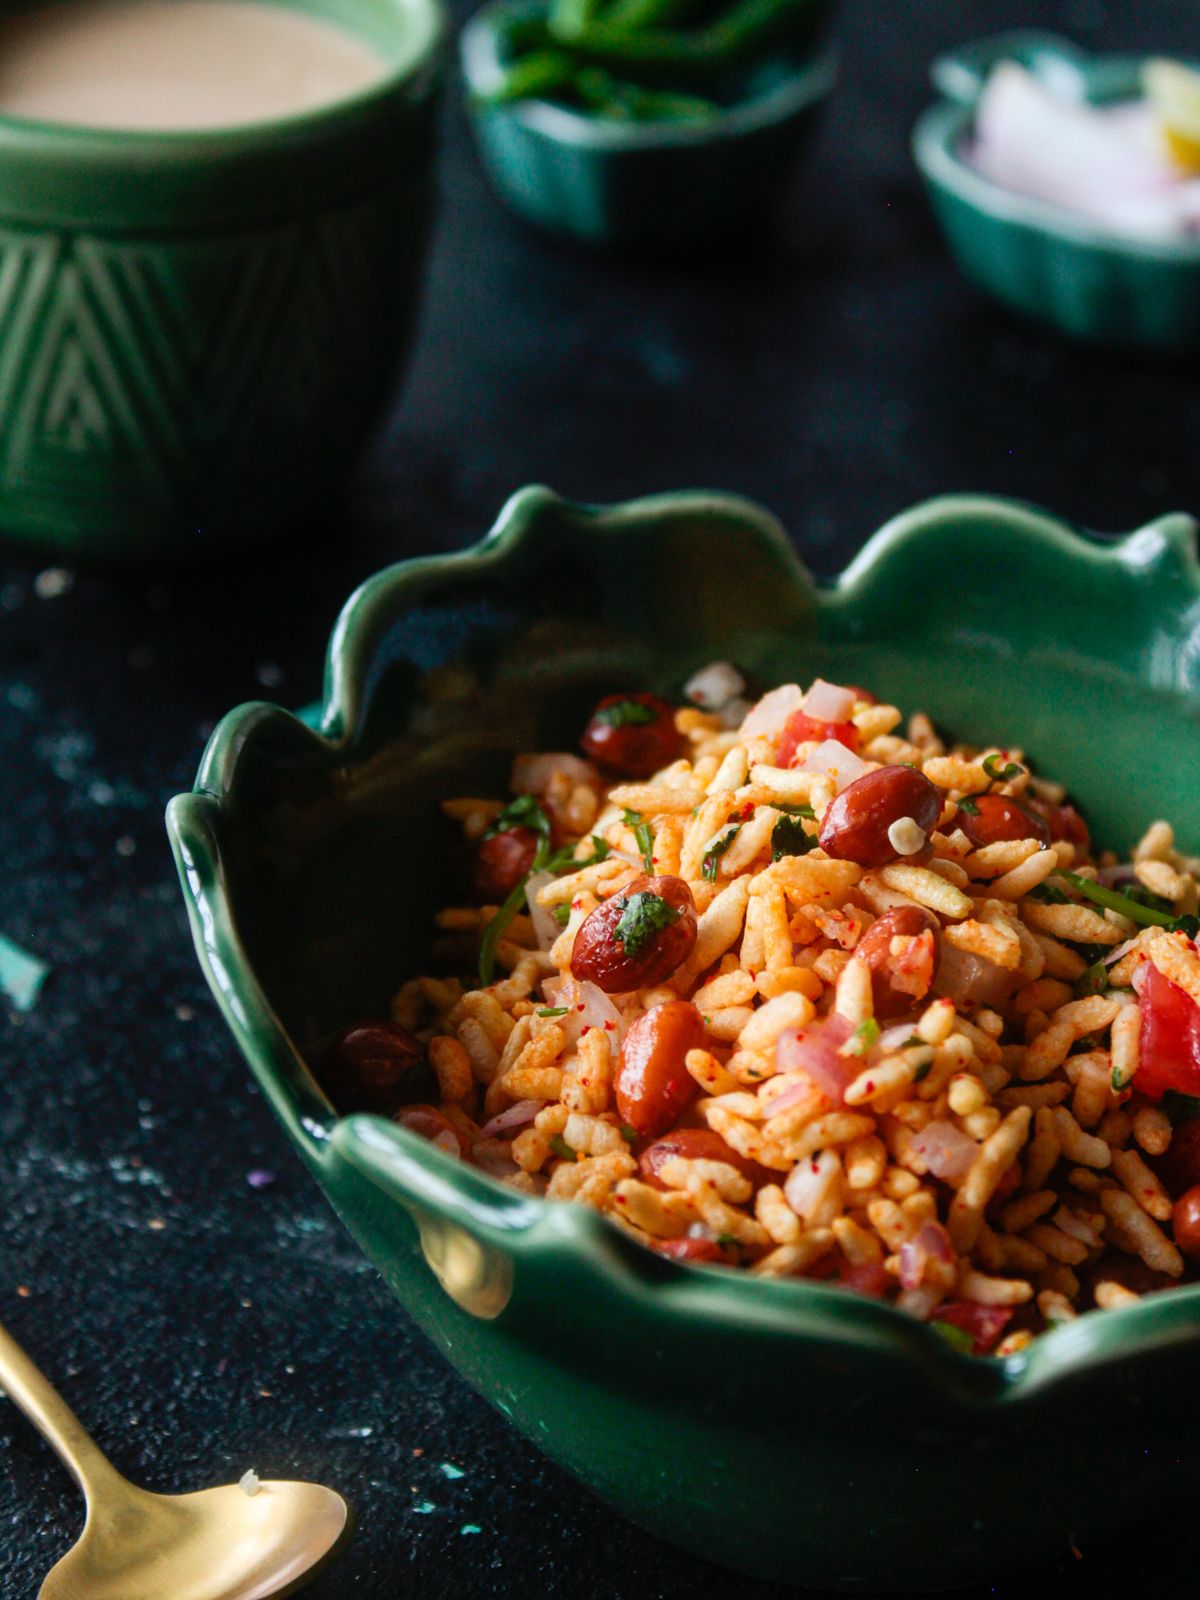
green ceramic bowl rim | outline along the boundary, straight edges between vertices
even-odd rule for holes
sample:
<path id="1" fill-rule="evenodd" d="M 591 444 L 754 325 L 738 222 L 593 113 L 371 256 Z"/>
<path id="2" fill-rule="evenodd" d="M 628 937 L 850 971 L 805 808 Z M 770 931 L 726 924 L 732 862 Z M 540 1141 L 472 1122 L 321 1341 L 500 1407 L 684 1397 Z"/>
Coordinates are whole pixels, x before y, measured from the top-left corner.
<path id="1" fill-rule="evenodd" d="M 644 122 L 631 124 L 588 114 L 538 98 L 497 106 L 480 105 L 476 114 L 503 115 L 535 133 L 560 144 L 611 151 L 636 151 L 693 147 L 735 138 L 784 121 L 830 95 L 837 78 L 837 54 L 826 46 L 793 69 L 785 81 L 765 93 L 738 103 L 699 123 Z M 485 94 L 500 79 L 499 24 L 507 17 L 525 15 L 546 9 L 534 0 L 494 0 L 475 15 L 464 29 L 459 43 L 462 68 L 471 96 Z"/>
<path id="2" fill-rule="evenodd" d="M 94 167 L 98 151 L 118 164 L 125 159 L 142 163 L 155 154 L 174 165 L 268 147 L 310 130 L 315 135 L 367 113 L 406 89 L 435 54 L 447 27 L 440 0 L 389 0 L 398 24 L 404 22 L 412 37 L 398 27 L 396 32 L 407 42 L 403 53 L 394 63 L 381 56 L 386 69 L 382 77 L 363 90 L 339 98 L 311 110 L 277 118 L 202 129 L 120 129 L 0 114 L 0 160 L 12 149 L 30 150 L 47 163 L 70 163 L 75 156 L 86 156 L 88 168 Z M 363 39 L 350 25 L 322 18 L 355 39 Z M 289 0 L 268 0 L 279 7 L 312 15 Z"/>
<path id="3" fill-rule="evenodd" d="M 1007 188 L 976 170 L 961 154 L 962 137 L 974 118 L 974 104 L 967 100 L 943 99 L 926 110 L 916 123 L 911 141 L 914 160 L 927 181 L 950 193 L 969 206 L 1000 221 L 1062 239 L 1112 257 L 1128 257 L 1200 266 L 1200 236 L 1170 240 L 1142 240 L 1123 236 L 1053 204 Z M 1113 85 L 1135 82 L 1150 53 L 1087 56 L 1068 41 L 1049 34 L 1017 31 L 965 46 L 960 54 L 991 54 L 994 60 L 1002 59 L 1005 48 L 1036 41 L 1050 51 L 1056 47 L 1063 58 L 1087 77 L 1096 75 Z M 948 68 L 956 57 L 947 55 L 934 62 L 931 73 L 936 88 L 946 91 L 950 77 Z"/>
<path id="4" fill-rule="evenodd" d="M 315 1167 L 346 1163 L 365 1174 L 396 1206 L 458 1224 L 482 1246 L 512 1258 L 558 1251 L 583 1256 L 614 1298 L 642 1304 L 646 1295 L 683 1318 L 700 1317 L 735 1336 L 739 1328 L 827 1338 L 881 1353 L 902 1353 L 973 1405 L 1013 1404 L 1090 1369 L 1200 1338 L 1200 1284 L 1173 1289 L 1127 1307 L 1088 1313 L 1038 1338 L 1025 1350 L 1003 1360 L 975 1358 L 953 1349 L 935 1330 L 887 1304 L 816 1282 L 758 1279 L 724 1269 L 663 1262 L 590 1208 L 523 1196 L 393 1124 L 374 1116 L 337 1117 L 259 984 L 238 932 L 222 866 L 221 815 L 242 749 L 263 729 L 285 723 L 322 745 L 327 760 L 349 753 L 361 716 L 374 653 L 401 604 L 414 604 L 455 576 L 477 579 L 507 562 L 540 520 L 558 518 L 576 536 L 603 539 L 607 530 L 715 514 L 737 522 L 792 571 L 798 589 L 825 608 L 851 611 L 869 602 L 878 570 L 946 527 L 987 519 L 1015 546 L 1055 553 L 1114 574 L 1144 570 L 1148 544 L 1169 553 L 1176 575 L 1200 607 L 1197 521 L 1184 513 L 1170 514 L 1103 546 L 1058 517 L 1019 502 L 980 495 L 950 495 L 924 502 L 886 523 L 831 586 L 816 585 L 775 517 L 740 497 L 700 491 L 657 496 L 608 507 L 573 506 L 541 485 L 515 493 L 484 540 L 460 552 L 399 562 L 367 580 L 347 601 L 331 634 L 319 731 L 273 704 L 251 703 L 228 713 L 211 736 L 192 792 L 172 799 L 166 823 L 181 877 L 197 953 L 226 1021 L 281 1121 Z"/>

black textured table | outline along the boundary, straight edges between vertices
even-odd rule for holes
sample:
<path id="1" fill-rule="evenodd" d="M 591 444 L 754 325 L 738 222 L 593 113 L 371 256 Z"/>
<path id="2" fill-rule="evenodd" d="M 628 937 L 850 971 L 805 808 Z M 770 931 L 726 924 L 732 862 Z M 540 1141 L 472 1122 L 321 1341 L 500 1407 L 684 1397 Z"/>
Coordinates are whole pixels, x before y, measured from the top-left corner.
<path id="1" fill-rule="evenodd" d="M 402 397 L 354 492 L 313 547 L 205 578 L 40 577 L 51 561 L 0 550 L 0 769 L 3 785 L 0 929 L 54 969 L 30 1014 L 0 1013 L 0 1312 L 132 1477 L 179 1489 L 259 1473 L 319 1477 L 344 1490 L 360 1513 L 355 1544 L 314 1596 L 705 1597 L 769 1593 L 675 1553 L 619 1521 L 509 1430 L 416 1335 L 291 1155 L 218 1020 L 194 961 L 160 819 L 165 799 L 189 784 L 211 723 L 236 701 L 266 695 L 297 705 L 318 695 L 325 635 L 352 584 L 390 558 L 476 539 L 512 489 L 534 479 L 589 501 L 699 484 L 746 492 L 779 512 L 817 573 L 833 573 L 884 518 L 926 495 L 957 488 L 998 491 L 1043 502 L 1094 528 L 1122 530 L 1164 510 L 1200 506 L 1200 398 L 1191 372 L 1069 347 L 990 308 L 954 275 L 928 219 L 906 152 L 930 57 L 951 42 L 1019 21 L 1063 28 L 1087 45 L 1194 50 L 1194 0 L 1012 4 L 926 0 L 915 6 L 847 0 L 840 19 L 843 84 L 778 239 L 748 241 L 685 272 L 602 263 L 527 233 L 486 192 L 456 102 L 447 105 L 442 206 L 418 350 Z M 75 1492 L 26 1424 L 0 1405 L 0 1597 L 25 1600 L 81 1523 Z M 1175 1518 L 1045 1571 L 977 1591 L 1005 1596 L 1094 1595 L 1125 1586 L 1175 1598 L 1195 1589 Z M 1030 1462 L 1030 1493 L 1054 1466 Z"/>

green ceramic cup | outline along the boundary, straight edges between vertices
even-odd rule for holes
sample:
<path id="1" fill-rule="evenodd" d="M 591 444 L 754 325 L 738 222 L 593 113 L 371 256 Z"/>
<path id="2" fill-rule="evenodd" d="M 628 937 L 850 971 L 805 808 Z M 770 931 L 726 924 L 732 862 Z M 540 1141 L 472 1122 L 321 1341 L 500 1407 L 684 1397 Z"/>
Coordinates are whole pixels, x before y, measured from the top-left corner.
<path id="1" fill-rule="evenodd" d="M 502 793 L 513 749 L 570 749 L 598 694 L 633 686 L 677 693 L 689 672 L 716 658 L 734 659 L 763 683 L 822 675 L 871 685 L 903 706 L 926 708 L 946 730 L 1026 747 L 1082 800 L 1098 840 L 1128 846 L 1156 815 L 1174 819 L 1183 848 L 1200 848 L 1200 578 L 1192 520 L 1170 516 L 1105 547 L 1044 514 L 992 498 L 931 501 L 888 524 L 832 588 L 815 586 L 772 517 L 746 502 L 712 494 L 673 495 L 596 512 L 532 488 L 514 498 L 485 542 L 462 553 L 406 562 L 374 577 L 346 605 L 330 644 L 324 704 L 315 729 L 275 705 L 242 706 L 216 729 L 192 793 L 173 800 L 168 821 L 199 957 L 232 1033 L 304 1162 L 412 1317 L 463 1375 L 527 1436 L 627 1516 L 676 1544 L 742 1571 L 814 1589 L 894 1591 L 946 1588 L 1068 1552 L 1193 1489 L 1200 1466 L 1200 1286 L 1180 1288 L 1118 1311 L 1088 1313 L 1004 1362 L 965 1356 L 897 1309 L 820 1283 L 773 1281 L 669 1262 L 645 1250 L 588 1208 L 523 1197 L 377 1117 L 337 1119 L 308 1068 L 337 1027 L 385 1011 L 401 980 L 425 970 L 435 908 L 445 903 L 454 832 L 437 807 L 448 793 Z"/>
<path id="2" fill-rule="evenodd" d="M 351 29 L 384 58 L 387 77 L 365 93 L 304 116 L 210 132 L 108 132 L 0 117 L 0 533 L 90 556 L 127 561 L 166 560 L 280 529 L 307 511 L 340 480 L 368 436 L 398 375 L 417 306 L 431 207 L 435 94 L 445 35 L 439 0 L 275 0 Z"/>
<path id="3" fill-rule="evenodd" d="M 837 70 L 832 52 L 822 51 L 804 61 L 779 60 L 764 67 L 755 92 L 705 123 L 623 122 L 591 116 L 541 99 L 491 107 L 477 98 L 493 90 L 500 77 L 512 25 L 544 11 L 538 0 L 501 0 L 484 8 L 462 32 L 461 61 L 468 92 L 472 124 L 485 169 L 500 196 L 519 215 L 538 226 L 588 244 L 628 251 L 669 251 L 762 221 L 773 207 L 814 130 L 820 108 L 834 86 Z"/>
<path id="4" fill-rule="evenodd" d="M 1165 352 L 1190 350 L 1200 343 L 1200 237 L 1170 242 L 1140 242 L 1119 237 L 1059 207 L 1010 191 L 976 171 L 962 155 L 980 93 L 992 67 L 1005 60 L 1016 60 L 1037 74 L 1069 83 L 1095 102 L 1119 101 L 1139 94 L 1142 56 L 1089 56 L 1055 35 L 1020 31 L 981 41 L 939 59 L 932 68 L 933 83 L 944 98 L 921 117 L 913 134 L 913 153 L 951 252 L 968 278 L 1015 310 L 1084 340 Z"/>

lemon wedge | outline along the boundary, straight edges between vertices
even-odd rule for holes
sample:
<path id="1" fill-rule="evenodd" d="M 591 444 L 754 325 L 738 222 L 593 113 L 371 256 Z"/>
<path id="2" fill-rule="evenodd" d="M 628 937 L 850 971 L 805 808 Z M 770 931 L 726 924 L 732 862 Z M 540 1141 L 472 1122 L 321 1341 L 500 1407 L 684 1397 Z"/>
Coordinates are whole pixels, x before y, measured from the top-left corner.
<path id="1" fill-rule="evenodd" d="M 1189 172 L 1200 173 L 1200 73 L 1178 62 L 1165 59 L 1153 59 L 1144 65 L 1142 77 L 1145 94 L 1160 123 L 1169 152 L 1176 163 Z"/>

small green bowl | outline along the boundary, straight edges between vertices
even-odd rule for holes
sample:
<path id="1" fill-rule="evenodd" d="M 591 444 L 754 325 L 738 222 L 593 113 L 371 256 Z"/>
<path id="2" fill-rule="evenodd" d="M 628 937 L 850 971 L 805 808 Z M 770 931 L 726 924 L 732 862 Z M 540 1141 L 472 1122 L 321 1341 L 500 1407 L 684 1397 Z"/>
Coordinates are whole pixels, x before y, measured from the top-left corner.
<path id="1" fill-rule="evenodd" d="M 304 514 L 339 481 L 366 440 L 397 378 L 417 306 L 431 207 L 435 96 L 446 32 L 437 0 L 276 0 L 351 30 L 384 58 L 387 76 L 368 91 L 306 115 L 231 128 L 190 132 L 110 131 L 0 117 L 0 533 L 78 554 L 125 561 L 163 561 L 280 529 Z"/>
<path id="2" fill-rule="evenodd" d="M 545 13 L 538 0 L 499 0 L 480 11 L 463 32 L 460 49 L 472 123 L 485 168 L 499 194 L 516 213 L 536 225 L 589 244 L 634 251 L 667 251 L 764 219 L 778 199 L 816 124 L 818 112 L 836 82 L 835 58 L 828 50 L 801 61 L 778 59 L 764 67 L 755 92 L 704 123 L 626 122 L 592 116 L 542 99 L 490 106 L 478 98 L 493 91 L 502 74 L 509 32 L 515 24 Z"/>
<path id="3" fill-rule="evenodd" d="M 1013 309 L 1083 340 L 1166 352 L 1194 348 L 1200 341 L 1200 238 L 1166 242 L 1141 242 L 1121 237 L 1061 207 L 1008 190 L 975 170 L 963 154 L 978 99 L 992 67 L 1013 59 L 1039 75 L 1071 83 L 1098 104 L 1138 95 L 1144 56 L 1088 56 L 1067 41 L 1048 34 L 1019 31 L 980 41 L 935 61 L 932 81 L 944 98 L 921 117 L 913 134 L 913 153 L 949 247 L 967 277 Z"/>
<path id="4" fill-rule="evenodd" d="M 1079 1317 L 1005 1361 L 966 1357 L 897 1309 L 817 1282 L 775 1281 L 669 1262 L 645 1250 L 589 1208 L 523 1197 L 381 1118 L 337 1118 L 309 1070 L 331 1032 L 357 1018 L 383 1014 L 400 981 L 423 970 L 453 837 L 437 806 L 448 793 L 501 793 L 513 749 L 569 748 L 598 694 L 632 685 L 672 692 L 703 662 L 732 658 L 763 683 L 822 675 L 870 684 L 903 706 L 926 708 L 945 729 L 1023 747 L 1082 799 L 1099 840 L 1128 844 L 1156 816 L 1172 817 L 1185 849 L 1200 847 L 1200 578 L 1192 519 L 1169 516 L 1106 548 L 1037 511 L 985 497 L 934 500 L 889 523 L 831 588 L 816 587 L 773 518 L 746 502 L 706 493 L 666 496 L 597 512 L 530 488 L 512 499 L 485 542 L 461 553 L 409 561 L 375 576 L 348 601 L 332 637 L 319 727 L 265 703 L 234 710 L 215 731 L 192 793 L 173 800 L 167 817 L 200 961 L 232 1032 L 302 1158 L 412 1317 L 463 1375 L 520 1430 L 627 1516 L 665 1538 L 728 1566 L 795 1586 L 896 1592 L 949 1587 L 1062 1554 L 1192 1490 L 1200 1470 L 1200 1284 Z"/>

